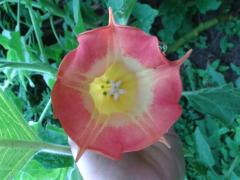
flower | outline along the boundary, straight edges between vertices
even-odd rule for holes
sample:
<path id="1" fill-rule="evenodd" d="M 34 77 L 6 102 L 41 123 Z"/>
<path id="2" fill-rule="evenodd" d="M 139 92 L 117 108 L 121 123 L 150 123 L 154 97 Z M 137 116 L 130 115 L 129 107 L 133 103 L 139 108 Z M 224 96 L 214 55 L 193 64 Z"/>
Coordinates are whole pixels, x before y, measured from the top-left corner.
<path id="1" fill-rule="evenodd" d="M 119 159 L 122 153 L 140 150 L 152 144 L 160 139 L 169 129 L 181 114 L 181 108 L 178 102 L 181 96 L 182 86 L 179 71 L 182 62 L 189 57 L 191 50 L 182 58 L 173 62 L 168 61 L 163 53 L 159 49 L 158 41 L 156 37 L 145 34 L 143 31 L 133 27 L 118 25 L 115 22 L 110 7 L 109 14 L 109 25 L 82 33 L 78 37 L 79 46 L 64 57 L 59 69 L 56 83 L 51 94 L 54 114 L 60 121 L 64 129 L 69 136 L 80 148 L 77 158 L 77 160 L 86 149 L 90 149 L 103 154 L 113 159 Z"/>

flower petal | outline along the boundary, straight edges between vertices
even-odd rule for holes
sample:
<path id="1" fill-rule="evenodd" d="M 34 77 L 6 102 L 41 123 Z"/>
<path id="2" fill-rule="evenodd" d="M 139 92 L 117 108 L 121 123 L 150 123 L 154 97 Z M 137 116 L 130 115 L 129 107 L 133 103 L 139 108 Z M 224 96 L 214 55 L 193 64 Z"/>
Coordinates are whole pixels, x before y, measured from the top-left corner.
<path id="1" fill-rule="evenodd" d="M 121 49 L 123 55 L 132 57 L 133 58 L 137 60 L 146 67 L 153 68 L 163 64 L 167 64 L 167 60 L 165 56 L 160 50 L 158 40 L 156 37 L 148 35 L 143 31 L 133 27 L 121 26 L 116 26 L 115 28 L 114 35 L 117 40 L 116 40 L 118 48 Z"/>
<path id="2" fill-rule="evenodd" d="M 81 135 L 82 131 L 86 126 L 87 123 L 91 117 L 90 111 L 89 113 L 85 107 L 84 102 L 84 101 L 80 93 L 80 92 L 77 91 L 64 85 L 61 81 L 62 80 L 58 80 L 55 84 L 53 89 L 53 93 L 51 94 L 52 102 L 54 108 L 53 109 L 55 117 L 61 120 L 61 123 L 64 129 L 70 137 L 74 139 L 75 140 Z"/>

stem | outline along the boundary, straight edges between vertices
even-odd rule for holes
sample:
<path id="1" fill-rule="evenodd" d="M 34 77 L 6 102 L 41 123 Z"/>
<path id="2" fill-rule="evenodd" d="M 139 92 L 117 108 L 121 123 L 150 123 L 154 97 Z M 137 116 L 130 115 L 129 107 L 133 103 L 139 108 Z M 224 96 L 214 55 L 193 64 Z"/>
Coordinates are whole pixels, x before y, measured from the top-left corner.
<path id="1" fill-rule="evenodd" d="M 52 2 L 54 1 L 41 1 L 41 5 L 44 7 L 46 7 L 48 11 L 55 15 L 60 17 L 65 18 L 66 15 L 65 12 L 60 9 L 57 5 Z"/>
<path id="2" fill-rule="evenodd" d="M 42 58 L 40 59 L 44 62 L 46 62 L 46 58 L 43 46 L 43 43 L 40 36 L 40 28 L 39 28 L 35 18 L 35 15 L 33 11 L 31 6 L 29 6 L 28 9 L 30 15 L 31 21 L 32 22 L 35 34 L 38 44 L 41 54 Z"/>
<path id="3" fill-rule="evenodd" d="M 8 11 L 12 18 L 16 21 L 17 21 L 17 16 L 16 16 L 14 11 L 13 13 L 13 11 L 9 5 L 10 4 L 6 4 L 6 5 L 8 9 Z"/>
<path id="4" fill-rule="evenodd" d="M 60 45 L 63 49 L 64 47 L 62 43 L 58 37 L 56 30 L 54 26 L 53 19 L 51 15 L 50 20 L 50 25 L 54 35 L 57 41 Z"/>
<path id="5" fill-rule="evenodd" d="M 197 92 L 195 91 L 183 91 L 182 94 L 182 96 L 186 96 L 185 97 L 192 94 L 193 92 Z"/>
<path id="6" fill-rule="evenodd" d="M 12 3 L 16 3 L 19 1 L 17 0 L 5 0 L 1 2 L 0 1 L 0 5 L 4 4 L 6 2 Z M 38 3 L 33 1 L 32 3 L 31 1 L 31 5 L 36 8 L 41 8 L 39 4 Z M 26 5 L 26 2 L 22 0 L 20 0 L 20 2 L 21 4 Z"/>
<path id="7" fill-rule="evenodd" d="M 31 1 L 31 6 L 35 8 L 42 9 L 41 5 L 48 8 L 51 12 L 52 13 L 57 16 L 65 18 L 63 17 L 65 17 L 65 13 L 59 8 L 52 3 L 47 1 L 42 1 L 41 3 L 43 4 L 38 3 L 40 2 Z M 5 0 L 2 2 L 0 2 L 0 5 L 4 3 L 5 2 L 13 3 L 17 3 L 19 0 Z M 27 5 L 27 4 L 26 0 L 20 0 L 20 2 L 21 4 L 26 5 Z"/>
<path id="8" fill-rule="evenodd" d="M 236 156 L 231 165 L 227 173 L 226 174 L 226 178 L 229 178 L 234 170 L 236 166 L 237 166 L 240 161 L 240 156 Z"/>
<path id="9" fill-rule="evenodd" d="M 221 22 L 225 21 L 229 19 L 231 19 L 232 16 L 230 15 L 221 15 L 217 17 L 207 21 L 200 24 L 190 32 L 186 34 L 181 38 L 177 40 L 174 44 L 169 46 L 168 53 L 174 52 L 176 51 L 185 44 L 192 40 L 193 38 L 198 36 L 199 34 L 200 33 L 220 23 Z"/>
<path id="10" fill-rule="evenodd" d="M 39 119 L 38 122 L 41 123 L 42 123 L 43 120 L 47 112 L 47 111 L 49 108 L 51 104 L 51 99 L 49 99 L 49 100 L 41 114 Z"/>
<path id="11" fill-rule="evenodd" d="M 16 31 L 19 31 L 20 33 L 20 0 L 18 0 L 17 11 L 17 20 Z"/>
<path id="12" fill-rule="evenodd" d="M 56 154 L 72 156 L 72 154 L 70 148 L 67 146 L 54 144 L 38 141 L 34 141 L 16 140 L 0 140 L 0 147 L 15 149 L 30 149 L 42 152 L 44 152 Z"/>
<path id="13" fill-rule="evenodd" d="M 128 9 L 125 14 L 125 23 L 121 25 L 126 25 L 131 14 L 132 14 L 133 8 L 134 8 L 137 1 L 135 0 L 130 1 L 130 3 L 131 3 L 128 8 Z"/>
<path id="14" fill-rule="evenodd" d="M 49 65 L 48 64 L 38 63 L 22 63 L 16 62 L 2 61 L 0 58 L 0 69 L 3 68 L 12 68 L 17 69 L 30 71 L 43 73 L 47 73 L 53 76 L 54 77 L 55 77 L 57 70 Z"/>
<path id="15" fill-rule="evenodd" d="M 33 30 L 33 28 L 31 26 L 26 34 L 25 33 L 24 40 L 26 41 L 30 36 Z"/>

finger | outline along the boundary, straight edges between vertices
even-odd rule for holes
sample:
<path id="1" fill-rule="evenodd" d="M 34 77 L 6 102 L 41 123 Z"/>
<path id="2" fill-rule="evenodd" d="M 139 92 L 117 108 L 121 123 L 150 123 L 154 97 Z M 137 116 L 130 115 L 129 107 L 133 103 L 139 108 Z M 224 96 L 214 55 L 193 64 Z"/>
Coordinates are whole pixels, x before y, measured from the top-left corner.
<path id="1" fill-rule="evenodd" d="M 140 157 L 138 153 L 133 152 L 124 154 L 120 160 L 112 160 L 103 156 L 98 154 L 91 151 L 86 151 L 81 158 L 77 163 L 77 165 L 84 179 L 85 180 L 117 180 L 130 179 L 135 180 L 144 179 L 159 180 L 159 176 L 158 175 L 155 171 L 153 167 L 149 167 L 149 164 L 145 163 Z M 77 153 L 77 150 L 74 150 L 73 153 Z"/>
<path id="2" fill-rule="evenodd" d="M 184 162 L 183 155 L 181 151 L 181 143 L 179 138 L 174 132 L 170 132 L 164 136 L 166 141 L 171 148 L 160 142 L 157 143 L 142 151 L 132 153 L 128 153 L 124 154 L 120 160 L 112 160 L 107 158 L 103 156 L 90 151 L 85 152 L 81 159 L 76 163 L 82 175 L 85 180 L 90 180 L 94 179 L 103 180 L 109 180 L 107 179 L 115 180 L 130 179 L 149 179 L 153 180 L 157 179 L 170 180 L 175 180 L 184 179 Z M 79 149 L 75 143 L 69 139 L 69 142 L 73 153 L 75 157 Z"/>
<path id="3" fill-rule="evenodd" d="M 140 152 L 142 158 L 147 162 L 153 166 L 151 167 L 157 167 L 156 171 L 162 178 L 163 179 L 169 180 L 167 179 L 175 180 L 184 179 L 185 173 L 185 163 L 183 154 L 182 149 L 182 144 L 179 137 L 178 136 L 175 132 L 171 130 L 171 131 L 167 133 L 164 137 L 166 142 L 163 144 L 162 142 L 156 143 L 149 148 L 147 148 Z"/>

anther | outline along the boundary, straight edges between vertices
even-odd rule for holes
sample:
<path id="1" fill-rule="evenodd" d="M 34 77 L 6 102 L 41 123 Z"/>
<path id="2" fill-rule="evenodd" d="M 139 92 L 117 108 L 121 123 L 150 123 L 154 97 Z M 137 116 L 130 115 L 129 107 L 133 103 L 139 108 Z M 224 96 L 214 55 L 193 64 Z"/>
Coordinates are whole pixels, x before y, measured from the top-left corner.
<path id="1" fill-rule="evenodd" d="M 111 97 L 112 96 L 115 101 L 119 99 L 119 96 L 124 94 L 127 92 L 123 89 L 120 89 L 120 87 L 122 83 L 122 82 L 123 81 L 119 80 L 116 82 L 111 80 L 110 82 L 111 84 L 111 88 L 108 93 Z"/>

